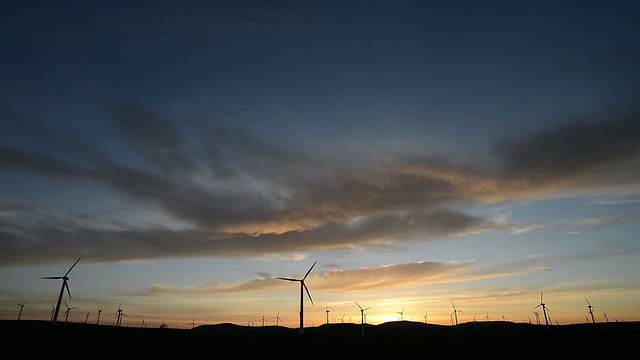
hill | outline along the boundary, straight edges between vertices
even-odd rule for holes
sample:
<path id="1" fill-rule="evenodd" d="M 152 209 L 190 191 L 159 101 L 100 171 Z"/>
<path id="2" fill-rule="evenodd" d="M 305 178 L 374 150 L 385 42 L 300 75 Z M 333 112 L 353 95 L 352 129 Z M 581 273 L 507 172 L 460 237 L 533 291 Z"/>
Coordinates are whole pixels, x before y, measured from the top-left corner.
<path id="1" fill-rule="evenodd" d="M 335 324 L 306 328 L 304 334 L 299 334 L 298 330 L 279 326 L 251 327 L 228 324 L 204 325 L 188 330 L 181 329 L 137 328 L 70 323 L 53 326 L 47 321 L 0 321 L 0 356 L 4 359 L 39 357 L 66 359 L 82 358 L 103 359 L 115 359 L 213 358 L 220 357 L 242 359 L 265 357 L 283 359 L 309 359 L 333 357 L 356 359 L 420 358 L 441 359 L 461 358 L 468 359 L 562 359 L 569 358 L 596 359 L 606 358 L 621 359 L 640 359 L 640 351 L 635 342 L 640 332 L 640 322 L 565 325 L 548 327 L 506 322 L 475 322 L 462 324 L 458 327 L 433 325 L 404 321 L 365 326 L 363 337 L 361 326 L 356 324 Z"/>

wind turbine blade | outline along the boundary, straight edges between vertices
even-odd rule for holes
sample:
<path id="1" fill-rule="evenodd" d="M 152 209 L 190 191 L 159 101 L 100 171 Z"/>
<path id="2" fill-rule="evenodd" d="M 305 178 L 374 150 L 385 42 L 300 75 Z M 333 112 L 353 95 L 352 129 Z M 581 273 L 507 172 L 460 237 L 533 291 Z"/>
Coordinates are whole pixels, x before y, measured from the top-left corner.
<path id="1" fill-rule="evenodd" d="M 69 289 L 68 283 L 65 281 L 64 280 L 63 285 L 66 289 L 69 296 L 70 299 L 72 297 Z"/>
<path id="2" fill-rule="evenodd" d="M 535 309 L 541 306 L 541 304 L 540 304 L 536 306 L 533 308 Z"/>
<path id="3" fill-rule="evenodd" d="M 290 281 L 300 281 L 299 279 L 295 279 L 289 278 L 278 277 L 278 279 Z"/>
<path id="4" fill-rule="evenodd" d="M 355 302 L 358 307 L 362 310 L 363 310 L 361 306 L 356 302 Z"/>
<path id="5" fill-rule="evenodd" d="M 41 277 L 41 279 L 61 279 L 64 277 Z"/>
<path id="6" fill-rule="evenodd" d="M 76 261 L 66 273 L 64 276 L 66 277 L 76 265 L 80 260 L 80 259 L 79 257 Z"/>
<path id="7" fill-rule="evenodd" d="M 314 304 L 314 303 L 311 296 L 309 291 L 306 285 L 306 283 L 305 285 L 303 281 L 302 284 L 313 306 Z"/>
<path id="8" fill-rule="evenodd" d="M 316 265 L 317 261 L 316 261 L 307 272 L 303 278 L 302 280 L 306 279 L 306 278 L 312 270 L 315 265 Z"/>

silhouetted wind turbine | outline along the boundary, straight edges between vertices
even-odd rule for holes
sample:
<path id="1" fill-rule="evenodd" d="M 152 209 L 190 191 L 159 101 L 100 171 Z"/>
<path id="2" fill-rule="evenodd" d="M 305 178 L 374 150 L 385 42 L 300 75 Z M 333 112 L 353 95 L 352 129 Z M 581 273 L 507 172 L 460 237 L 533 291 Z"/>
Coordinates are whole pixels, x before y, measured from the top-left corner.
<path id="1" fill-rule="evenodd" d="M 98 311 L 97 322 L 96 320 L 96 325 L 99 325 L 101 313 L 102 311 L 102 310 L 98 305 L 97 309 Z"/>
<path id="2" fill-rule="evenodd" d="M 26 304 L 29 301 L 25 301 L 25 302 L 21 304 L 19 303 L 16 304 L 19 306 L 20 306 L 20 310 L 18 315 L 17 320 L 20 320 L 23 309 L 23 308 Z"/>
<path id="3" fill-rule="evenodd" d="M 400 321 L 403 321 L 404 320 L 403 316 L 404 310 L 405 308 L 403 307 L 402 311 L 398 312 L 400 315 Z"/>
<path id="4" fill-rule="evenodd" d="M 453 302 L 450 303 L 452 303 L 453 311 L 451 315 L 455 317 L 455 325 L 458 326 L 458 320 L 457 313 L 463 311 L 456 309 L 456 308 Z"/>
<path id="5" fill-rule="evenodd" d="M 56 309 L 54 305 L 51 302 L 52 309 L 50 313 L 50 321 L 53 321 L 54 314 Z"/>
<path id="6" fill-rule="evenodd" d="M 536 318 L 537 325 L 540 325 L 539 314 L 539 312 L 535 311 L 532 312 L 535 314 Z"/>
<path id="7" fill-rule="evenodd" d="M 609 322 L 606 312 L 602 309 L 601 309 L 603 313 L 603 317 L 607 323 Z"/>
<path id="8" fill-rule="evenodd" d="M 542 308 L 545 321 L 547 327 L 549 326 L 549 322 L 547 317 L 547 313 L 548 309 L 542 299 L 542 291 L 540 298 L 541 296 L 540 304 L 533 308 L 543 307 Z"/>
<path id="9" fill-rule="evenodd" d="M 123 315 L 123 311 L 121 307 L 122 302 L 120 302 L 119 306 L 116 312 L 117 316 L 116 326 L 118 327 L 121 326 L 122 318 Z"/>
<path id="10" fill-rule="evenodd" d="M 87 311 L 85 320 L 84 324 L 87 324 L 89 315 L 90 315 L 90 312 L 88 312 Z"/>
<path id="11" fill-rule="evenodd" d="M 586 301 L 588 305 L 588 309 L 591 316 L 591 318 L 594 325 L 596 323 L 595 318 L 593 313 L 593 309 L 598 307 L 593 306 L 589 303 L 588 299 L 585 298 Z"/>
<path id="12" fill-rule="evenodd" d="M 304 281 L 307 277 L 315 265 L 316 265 L 317 261 L 316 261 L 307 272 L 302 279 L 298 279 L 288 278 L 279 277 L 278 279 L 289 281 L 300 282 L 300 326 L 299 331 L 302 335 L 304 331 L 304 313 L 303 309 L 304 301 L 304 291 L 306 290 L 308 296 L 312 304 L 314 304 L 308 289 Z"/>
<path id="13" fill-rule="evenodd" d="M 276 319 L 276 326 L 279 326 L 279 320 L 281 320 L 280 316 L 279 318 L 279 312 L 281 311 L 278 311 L 276 317 L 271 317 L 275 319 Z"/>
<path id="14" fill-rule="evenodd" d="M 327 332 L 329 332 L 329 312 L 331 311 L 329 311 L 327 306 L 325 306 L 326 316 L 326 320 Z"/>
<path id="15" fill-rule="evenodd" d="M 68 321 L 68 318 L 71 310 L 76 308 L 78 307 L 69 307 L 65 300 L 65 307 L 68 309 L 65 312 L 64 317 L 65 315 L 65 325 Z"/>
<path id="16" fill-rule="evenodd" d="M 141 322 L 141 328 L 144 328 L 145 318 L 140 318 Z"/>
<path id="17" fill-rule="evenodd" d="M 55 309 L 54 315 L 52 320 L 52 324 L 56 324 L 65 288 L 66 289 L 70 299 L 71 296 L 67 281 L 69 280 L 68 275 L 78 262 L 79 262 L 80 258 L 79 257 L 76 261 L 63 276 L 47 277 L 43 277 L 40 279 L 62 279 L 63 281 Z"/>
<path id="18" fill-rule="evenodd" d="M 359 307 L 361 314 L 361 328 L 362 336 L 364 336 L 365 322 L 365 318 L 364 311 L 369 309 L 372 307 L 363 308 L 356 302 L 355 302 L 358 307 Z"/>
<path id="19" fill-rule="evenodd" d="M 426 325 L 428 322 L 428 318 L 427 316 L 428 312 L 425 312 L 424 319 L 425 319 L 424 322 Z"/>

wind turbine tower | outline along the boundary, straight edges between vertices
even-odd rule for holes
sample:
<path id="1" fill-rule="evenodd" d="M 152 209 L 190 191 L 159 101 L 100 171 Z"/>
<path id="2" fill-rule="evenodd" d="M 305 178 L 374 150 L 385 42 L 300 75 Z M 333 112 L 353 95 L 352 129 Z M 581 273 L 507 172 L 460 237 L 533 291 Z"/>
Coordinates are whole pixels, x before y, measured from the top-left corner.
<path id="1" fill-rule="evenodd" d="M 369 309 L 372 307 L 363 308 L 356 302 L 355 302 L 358 307 L 359 307 L 361 314 L 361 330 L 362 336 L 364 336 L 365 322 L 365 318 L 364 311 Z"/>
<path id="2" fill-rule="evenodd" d="M 101 313 L 102 311 L 102 310 L 99 306 L 97 307 L 98 313 L 97 318 L 96 325 L 99 325 Z"/>
<path id="3" fill-rule="evenodd" d="M 400 321 L 403 321 L 404 320 L 403 316 L 405 308 L 403 307 L 402 311 L 398 312 L 399 315 L 400 313 Z"/>
<path id="4" fill-rule="evenodd" d="M 23 311 L 23 307 L 26 305 L 27 301 L 26 300 L 23 304 L 17 303 L 18 306 L 20 306 L 20 310 L 18 315 L 17 320 L 20 320 L 21 319 L 21 315 Z"/>
<path id="5" fill-rule="evenodd" d="M 457 309 L 456 308 L 453 302 L 450 303 L 452 303 L 453 311 L 451 315 L 455 317 L 455 325 L 458 326 L 458 320 L 457 313 L 462 311 Z"/>
<path id="6" fill-rule="evenodd" d="M 116 325 L 117 327 L 121 326 L 122 319 L 123 313 L 123 311 L 121 307 L 122 302 L 120 302 L 119 306 L 116 312 L 117 316 Z"/>
<path id="7" fill-rule="evenodd" d="M 327 305 L 325 308 L 326 314 L 326 322 L 327 332 L 329 332 L 329 314 L 330 310 L 329 312 Z"/>
<path id="8" fill-rule="evenodd" d="M 592 321 L 593 325 L 594 324 L 596 323 L 595 318 L 593 313 L 593 309 L 598 307 L 593 306 L 589 303 L 588 299 L 585 298 L 586 301 L 588 305 L 588 310 L 590 314 Z"/>
<path id="9" fill-rule="evenodd" d="M 279 326 L 279 322 L 281 319 L 279 316 L 279 312 L 281 311 L 278 311 L 276 317 L 272 317 L 272 319 L 276 319 L 276 326 Z"/>
<path id="10" fill-rule="evenodd" d="M 60 291 L 52 320 L 53 325 L 57 324 L 57 320 L 62 302 L 64 291 L 66 289 L 70 299 L 71 297 L 70 291 L 68 285 L 68 280 L 69 280 L 68 276 L 71 271 L 79 261 L 80 259 L 79 257 L 76 261 L 63 276 L 42 277 L 41 279 L 62 279 L 63 281 Z"/>
<path id="11" fill-rule="evenodd" d="M 317 260 L 309 269 L 302 279 L 298 279 L 288 278 L 279 277 L 279 279 L 289 281 L 300 282 L 300 323 L 299 330 L 300 334 L 304 334 L 304 293 L 305 289 L 312 305 L 314 305 L 312 298 L 306 285 L 304 281 L 312 270 L 316 264 Z"/>
<path id="12" fill-rule="evenodd" d="M 540 325 L 539 312 L 537 311 L 533 311 L 533 313 L 534 313 L 536 317 L 536 321 L 537 325 Z"/>
<path id="13" fill-rule="evenodd" d="M 545 303 L 543 302 L 542 295 L 542 291 L 540 296 L 541 300 L 540 299 L 540 304 L 533 308 L 543 307 L 542 308 L 546 326 L 548 327 L 549 326 L 549 322 L 547 316 L 547 312 L 548 310 Z"/>
<path id="14" fill-rule="evenodd" d="M 69 307 L 65 300 L 65 307 L 68 309 L 65 312 L 64 317 L 65 315 L 65 325 L 68 321 L 68 318 L 71 310 L 76 308 L 78 307 Z"/>

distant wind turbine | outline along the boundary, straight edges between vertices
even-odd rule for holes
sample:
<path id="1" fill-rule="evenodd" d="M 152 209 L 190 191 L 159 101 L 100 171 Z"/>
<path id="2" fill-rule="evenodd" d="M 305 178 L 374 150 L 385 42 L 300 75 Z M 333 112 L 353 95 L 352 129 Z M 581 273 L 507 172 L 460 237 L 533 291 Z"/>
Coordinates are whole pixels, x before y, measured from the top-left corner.
<path id="1" fill-rule="evenodd" d="M 89 315 L 90 315 L 90 312 L 88 312 L 87 311 L 85 320 L 84 324 L 87 324 Z"/>
<path id="2" fill-rule="evenodd" d="M 327 332 L 329 332 L 329 315 L 330 311 L 329 311 L 327 306 L 325 306 L 326 318 L 326 322 Z"/>
<path id="3" fill-rule="evenodd" d="M 403 307 L 402 311 L 398 312 L 399 315 L 400 313 L 400 321 L 403 321 L 404 320 L 403 316 L 405 308 Z"/>
<path id="4" fill-rule="evenodd" d="M 361 314 L 361 330 L 362 336 L 364 336 L 365 322 L 365 316 L 364 311 L 369 309 L 372 307 L 363 308 L 356 302 L 355 302 L 358 307 L 359 307 Z"/>
<path id="5" fill-rule="evenodd" d="M 609 322 L 606 312 L 602 309 L 601 309 L 603 313 L 603 317 L 607 323 Z"/>
<path id="6" fill-rule="evenodd" d="M 140 318 L 141 322 L 141 328 L 144 328 L 145 318 Z"/>
<path id="7" fill-rule="evenodd" d="M 99 325 L 101 313 L 102 311 L 102 310 L 99 306 L 97 307 L 98 313 L 97 318 L 96 325 Z"/>
<path id="8" fill-rule="evenodd" d="M 456 308 L 453 302 L 451 302 L 453 309 L 453 311 L 451 315 L 449 316 L 454 316 L 455 318 L 455 325 L 458 326 L 458 320 L 457 313 L 463 311 L 456 309 Z"/>
<path id="9" fill-rule="evenodd" d="M 533 308 L 535 309 L 539 307 L 542 307 L 544 317 L 547 328 L 549 326 L 549 322 L 547 316 L 547 311 L 549 311 L 546 305 L 543 301 L 542 293 L 541 291 L 540 300 L 540 304 Z"/>
<path id="10" fill-rule="evenodd" d="M 72 309 L 76 309 L 78 307 L 69 307 L 65 300 L 64 304 L 67 309 L 64 314 L 65 318 L 65 325 L 68 321 L 68 318 Z"/>
<path id="11" fill-rule="evenodd" d="M 594 306 L 593 306 L 589 303 L 588 299 L 585 298 L 586 301 L 588 305 L 588 310 L 590 314 L 593 324 L 595 324 L 596 323 L 595 318 L 593 313 L 593 309 L 598 308 Z"/>
<path id="12" fill-rule="evenodd" d="M 80 259 L 79 257 L 68 271 L 62 276 L 43 277 L 40 279 L 62 279 L 63 281 L 60 291 L 55 310 L 52 320 L 52 324 L 55 325 L 57 321 L 64 292 L 65 288 L 66 289 L 70 299 L 71 296 L 68 284 L 68 280 L 69 280 L 68 276 L 71 271 L 79 261 Z"/>
<path id="13" fill-rule="evenodd" d="M 276 320 L 276 326 L 279 326 L 279 322 L 281 319 L 279 316 L 279 312 L 281 311 L 278 311 L 276 317 L 273 317 L 271 318 Z"/>
<path id="14" fill-rule="evenodd" d="M 121 326 L 123 314 L 123 311 L 121 307 L 122 302 L 120 302 L 119 306 L 116 312 L 117 316 L 116 325 L 117 327 Z"/>
<path id="15" fill-rule="evenodd" d="M 21 319 L 21 315 L 23 311 L 23 307 L 25 306 L 28 301 L 25 301 L 25 302 L 21 304 L 19 303 L 16 304 L 19 306 L 20 306 L 20 310 L 18 315 L 17 320 L 20 320 Z"/>
<path id="16" fill-rule="evenodd" d="M 312 305 L 314 305 L 312 298 L 306 285 L 304 281 L 312 270 L 316 264 L 317 260 L 309 269 L 302 279 L 297 279 L 280 277 L 277 279 L 296 282 L 300 282 L 300 325 L 299 330 L 300 334 L 304 334 L 304 291 L 306 290 L 307 294 Z"/>
<path id="17" fill-rule="evenodd" d="M 534 313 L 536 317 L 536 321 L 537 325 L 540 325 L 539 312 L 537 311 L 533 311 L 533 313 Z"/>

